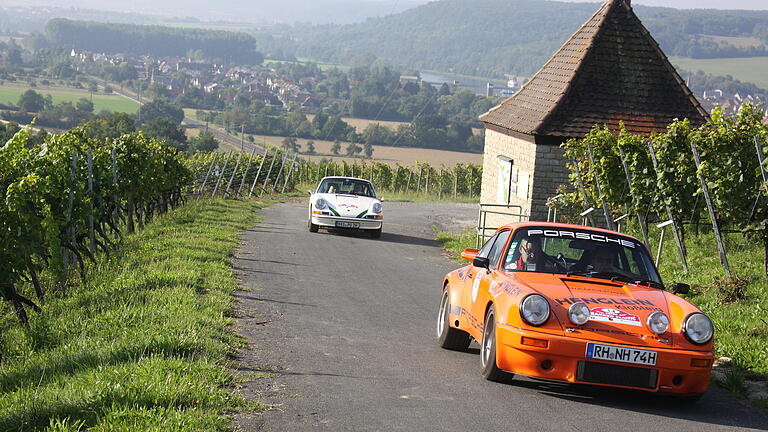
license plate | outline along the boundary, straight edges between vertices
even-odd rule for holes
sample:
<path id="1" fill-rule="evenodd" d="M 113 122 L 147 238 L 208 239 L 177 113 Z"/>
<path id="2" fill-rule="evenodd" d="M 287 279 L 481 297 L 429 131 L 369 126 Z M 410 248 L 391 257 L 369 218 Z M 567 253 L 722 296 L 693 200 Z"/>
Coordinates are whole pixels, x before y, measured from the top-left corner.
<path id="1" fill-rule="evenodd" d="M 617 346 L 588 343 L 586 354 L 586 358 L 602 360 L 651 366 L 656 366 L 658 353 L 655 351 L 646 350 Z"/>
<path id="2" fill-rule="evenodd" d="M 349 222 L 335 221 L 335 226 L 339 228 L 358 228 L 360 227 L 360 223 L 354 222 Z"/>

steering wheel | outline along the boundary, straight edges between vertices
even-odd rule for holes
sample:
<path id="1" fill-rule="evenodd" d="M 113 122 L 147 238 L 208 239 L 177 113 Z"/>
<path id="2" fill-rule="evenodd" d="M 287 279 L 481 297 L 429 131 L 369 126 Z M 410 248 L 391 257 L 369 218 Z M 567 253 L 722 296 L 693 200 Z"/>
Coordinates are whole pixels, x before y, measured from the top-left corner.
<path id="1" fill-rule="evenodd" d="M 567 263 L 564 256 L 560 252 L 555 258 L 545 253 L 541 253 L 546 260 L 554 265 L 556 269 L 559 269 L 563 271 L 568 271 Z M 562 262 L 558 261 L 562 259 Z"/>

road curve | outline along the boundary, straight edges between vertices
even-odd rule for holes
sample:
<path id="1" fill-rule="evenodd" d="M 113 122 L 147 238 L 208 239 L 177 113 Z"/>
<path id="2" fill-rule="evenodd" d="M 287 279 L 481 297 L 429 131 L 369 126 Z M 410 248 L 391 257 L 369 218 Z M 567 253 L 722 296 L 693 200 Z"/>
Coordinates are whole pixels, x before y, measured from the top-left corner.
<path id="1" fill-rule="evenodd" d="M 236 293 L 238 305 L 237 331 L 249 341 L 249 349 L 242 351 L 239 374 L 247 379 L 238 386 L 244 396 L 274 406 L 269 411 L 236 415 L 235 431 L 291 431 L 314 430 L 345 431 L 531 431 L 554 430 L 593 431 L 653 431 L 768 430 L 768 418 L 714 387 L 695 406 L 674 406 L 647 393 L 541 382 L 519 377 L 511 385 L 499 384 L 482 380 L 477 345 L 466 353 L 441 350 L 435 343 L 434 329 L 442 275 L 459 265 L 447 258 L 433 237 L 432 224 L 448 227 L 472 223 L 476 211 L 473 206 L 457 204 L 386 203 L 386 220 L 382 237 L 376 241 L 365 236 L 307 232 L 306 209 L 304 202 L 279 204 L 262 210 L 263 221 L 242 235 L 243 244 L 233 260 L 245 290 Z"/>

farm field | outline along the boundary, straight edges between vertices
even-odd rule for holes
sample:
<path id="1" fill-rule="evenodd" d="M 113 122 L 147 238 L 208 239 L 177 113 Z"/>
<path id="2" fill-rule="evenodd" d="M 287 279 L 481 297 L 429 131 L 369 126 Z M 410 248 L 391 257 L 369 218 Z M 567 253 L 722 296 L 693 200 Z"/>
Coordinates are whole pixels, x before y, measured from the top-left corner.
<path id="1" fill-rule="evenodd" d="M 482 164 L 483 154 L 431 149 L 382 146 L 374 146 L 373 160 L 393 165 L 412 166 L 416 161 L 423 162 L 428 162 L 433 166 L 438 167 L 442 166 L 452 167 L 458 164 Z M 313 140 L 316 154 L 312 155 L 305 154 L 307 139 L 297 139 L 302 157 L 312 160 L 327 159 L 335 161 L 345 161 L 349 162 L 360 161 L 361 158 L 338 156 L 333 155 L 330 151 L 333 141 Z M 282 147 L 283 137 L 259 135 L 252 135 L 255 143 L 275 147 Z M 220 151 L 239 150 L 239 146 L 236 148 L 223 142 Z M 191 128 L 186 130 L 189 137 L 196 136 L 201 131 Z M 344 154 L 347 143 L 343 141 L 340 154 Z"/>
<path id="2" fill-rule="evenodd" d="M 55 104 L 67 101 L 75 103 L 78 99 L 83 98 L 90 99 L 91 95 L 89 91 L 64 87 L 40 86 L 32 88 L 26 84 L 6 83 L 0 87 L 0 103 L 5 104 L 14 104 L 18 103 L 19 98 L 26 90 L 31 89 L 43 95 L 50 94 Z M 132 113 L 137 110 L 138 104 L 128 99 L 116 94 L 93 94 L 94 112 L 97 113 L 103 110 L 108 110 L 114 112 L 123 112 Z"/>
<path id="3" fill-rule="evenodd" d="M 432 149 L 399 147 L 381 146 L 374 146 L 373 160 L 390 164 L 413 165 L 416 161 L 427 162 L 436 167 L 443 165 L 449 168 L 461 163 L 482 164 L 482 154 Z M 306 149 L 306 143 L 308 139 L 298 138 L 297 142 L 303 157 L 311 159 L 319 159 L 324 158 L 336 161 L 343 161 L 352 162 L 361 159 L 334 155 L 331 152 L 332 141 L 313 140 L 316 154 L 311 155 L 302 154 Z M 252 135 L 254 143 L 276 147 L 282 147 L 283 136 Z M 370 120 L 345 118 L 344 120 L 361 132 L 369 123 L 378 123 L 389 126 L 404 124 L 399 122 L 374 122 Z M 194 109 L 184 109 L 185 116 L 196 120 Z M 190 128 L 186 131 L 189 137 L 197 136 L 201 130 Z M 239 149 L 222 142 L 221 151 L 238 150 Z M 347 143 L 342 141 L 340 154 L 344 154 Z M 210 125 L 210 127 L 220 130 L 224 130 L 218 126 Z"/>
<path id="4" fill-rule="evenodd" d="M 768 57 L 736 58 L 706 59 L 696 59 L 681 57 L 670 57 L 670 61 L 677 67 L 693 72 L 701 70 L 707 73 L 719 75 L 730 75 L 739 80 L 753 83 L 759 87 L 768 89 Z"/>
<path id="5" fill-rule="evenodd" d="M 406 122 L 390 121 L 378 120 L 374 120 L 355 118 L 343 117 L 342 120 L 351 126 L 355 128 L 358 133 L 362 133 L 366 127 L 372 124 L 379 124 L 388 127 L 394 131 L 396 131 L 399 126 L 404 125 L 410 124 Z M 310 122 L 314 119 L 315 115 L 311 114 L 308 114 L 307 117 Z"/>

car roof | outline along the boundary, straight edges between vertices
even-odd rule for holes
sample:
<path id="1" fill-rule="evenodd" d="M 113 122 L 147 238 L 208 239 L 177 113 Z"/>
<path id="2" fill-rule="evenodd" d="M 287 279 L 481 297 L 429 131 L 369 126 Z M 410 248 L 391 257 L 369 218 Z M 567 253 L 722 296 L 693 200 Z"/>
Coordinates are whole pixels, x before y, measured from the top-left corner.
<path id="1" fill-rule="evenodd" d="M 627 238 L 632 239 L 642 244 L 642 241 L 630 235 L 619 232 L 596 227 L 562 223 L 542 222 L 531 221 L 527 222 L 522 222 L 507 224 L 502 226 L 495 231 L 498 232 L 504 229 L 510 229 L 515 230 L 526 227 L 541 227 L 562 228 L 573 229 L 588 230 L 621 236 Z"/>
<path id="2" fill-rule="evenodd" d="M 354 177 L 340 176 L 328 176 L 323 178 L 322 177 L 321 181 L 328 179 L 337 179 L 356 180 L 363 181 L 365 182 L 372 183 L 370 180 L 361 178 Z"/>

